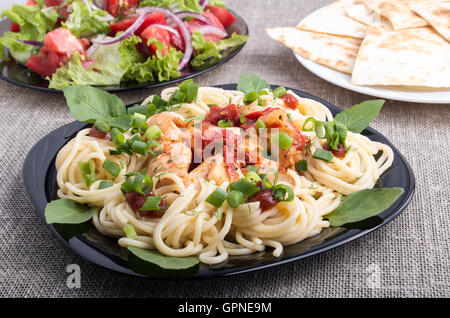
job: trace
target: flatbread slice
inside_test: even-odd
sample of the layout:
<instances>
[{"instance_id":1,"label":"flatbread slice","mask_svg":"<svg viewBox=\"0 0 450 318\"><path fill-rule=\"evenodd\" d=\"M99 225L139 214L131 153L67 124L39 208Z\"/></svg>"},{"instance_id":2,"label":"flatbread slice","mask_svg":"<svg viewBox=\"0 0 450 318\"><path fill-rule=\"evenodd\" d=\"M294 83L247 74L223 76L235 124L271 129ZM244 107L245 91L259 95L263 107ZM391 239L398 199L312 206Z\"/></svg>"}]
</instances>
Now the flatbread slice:
<instances>
[{"instance_id":1,"label":"flatbread slice","mask_svg":"<svg viewBox=\"0 0 450 318\"><path fill-rule=\"evenodd\" d=\"M445 3L413 5L413 10L429 23L435 30L441 34L444 38L450 42L450 1Z\"/></svg>"},{"instance_id":2,"label":"flatbread slice","mask_svg":"<svg viewBox=\"0 0 450 318\"><path fill-rule=\"evenodd\" d=\"M355 21L346 15L346 8L354 4L354 0L340 0L322 8L305 18L297 28L303 30L324 33L334 35L348 36L363 39L367 28L365 25Z\"/></svg>"},{"instance_id":3,"label":"flatbread slice","mask_svg":"<svg viewBox=\"0 0 450 318\"><path fill-rule=\"evenodd\" d=\"M425 20L418 16L412 9L413 4L423 3L425 0L361 0L366 6L367 8L375 13L383 16L389 21L391 25L394 30L399 30L418 27L427 26L428 24ZM437 0L430 0L433 1L439 1Z\"/></svg>"},{"instance_id":4,"label":"flatbread slice","mask_svg":"<svg viewBox=\"0 0 450 318\"><path fill-rule=\"evenodd\" d=\"M352 19L367 26L370 26L376 24L383 24L387 25L388 23L386 19L380 15L370 11L364 4L354 4L356 5L349 6L346 10L346 14Z\"/></svg>"},{"instance_id":5,"label":"flatbread slice","mask_svg":"<svg viewBox=\"0 0 450 318\"><path fill-rule=\"evenodd\" d=\"M265 32L273 39L283 44L305 58L333 69L350 74L351 74L359 47L361 43L361 39L331 35L320 33L305 31L290 27L265 28Z\"/></svg>"},{"instance_id":6,"label":"flatbread slice","mask_svg":"<svg viewBox=\"0 0 450 318\"><path fill-rule=\"evenodd\" d=\"M353 71L352 84L357 85L394 85L441 88L450 87L450 44L439 35L433 28L429 27L394 31L384 26L377 25L370 27L361 45Z\"/></svg>"}]
</instances>

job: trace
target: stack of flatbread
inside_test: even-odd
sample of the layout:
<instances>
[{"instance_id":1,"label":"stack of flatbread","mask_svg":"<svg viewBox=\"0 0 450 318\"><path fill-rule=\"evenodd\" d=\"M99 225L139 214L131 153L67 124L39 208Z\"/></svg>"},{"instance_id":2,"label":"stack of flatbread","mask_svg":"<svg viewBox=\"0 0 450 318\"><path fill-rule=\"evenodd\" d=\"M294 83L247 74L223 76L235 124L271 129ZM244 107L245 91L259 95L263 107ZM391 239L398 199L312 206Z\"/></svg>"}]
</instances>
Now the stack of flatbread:
<instances>
[{"instance_id":1,"label":"stack of flatbread","mask_svg":"<svg viewBox=\"0 0 450 318\"><path fill-rule=\"evenodd\" d=\"M307 17L296 27L281 27L269 28L265 30L270 37L282 43L303 57L328 67L351 75L351 83L355 85L386 85L443 88L450 88L450 0L340 0L320 9Z\"/></svg>"}]
</instances>

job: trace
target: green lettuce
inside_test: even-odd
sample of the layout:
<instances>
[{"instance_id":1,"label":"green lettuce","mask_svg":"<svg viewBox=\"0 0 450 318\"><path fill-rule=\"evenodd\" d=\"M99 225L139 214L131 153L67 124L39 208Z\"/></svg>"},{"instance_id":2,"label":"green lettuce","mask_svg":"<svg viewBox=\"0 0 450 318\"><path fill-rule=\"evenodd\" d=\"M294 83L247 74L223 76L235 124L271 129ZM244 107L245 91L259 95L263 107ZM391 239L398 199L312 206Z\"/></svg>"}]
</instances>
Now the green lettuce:
<instances>
[{"instance_id":1,"label":"green lettuce","mask_svg":"<svg viewBox=\"0 0 450 318\"><path fill-rule=\"evenodd\" d=\"M227 8L223 1L224 0L209 0L208 3L209 5L219 7L227 9L225 8Z\"/></svg>"},{"instance_id":2,"label":"green lettuce","mask_svg":"<svg viewBox=\"0 0 450 318\"><path fill-rule=\"evenodd\" d=\"M100 19L109 15L107 12L101 9L95 10L91 7L91 10L89 11L85 3L81 0L77 0L72 3L72 12L69 17L68 21L62 23L63 27L67 28L75 35L79 38L82 37L89 37L93 36L97 34L102 34L109 33L109 23ZM92 0L89 0L89 3L92 4Z\"/></svg>"},{"instance_id":3,"label":"green lettuce","mask_svg":"<svg viewBox=\"0 0 450 318\"><path fill-rule=\"evenodd\" d=\"M202 34L198 31L194 31L192 34L192 44L196 52L196 56L191 60L191 64L193 68L197 69L201 69L215 64L221 60L222 56L221 52L231 48L239 46L245 43L248 39L248 35L241 35L233 33L231 37L226 39L221 40L215 43L211 41L207 41Z\"/></svg>"},{"instance_id":4,"label":"green lettuce","mask_svg":"<svg viewBox=\"0 0 450 318\"><path fill-rule=\"evenodd\" d=\"M72 85L116 85L120 84L121 80L128 68L121 66L121 55L119 51L120 43L116 43L108 46L99 46L90 57L95 61L95 64L89 68L85 69L82 64L79 53L74 53L74 54L66 65L59 68L50 80L49 88L60 89Z\"/></svg>"},{"instance_id":5,"label":"green lettuce","mask_svg":"<svg viewBox=\"0 0 450 318\"><path fill-rule=\"evenodd\" d=\"M162 50L168 48L162 43L155 40L150 40L148 45L153 44L157 45L158 48L155 56L148 57L147 59L140 54L134 46L142 41L140 38L134 35L123 41L119 50L122 56L121 65L123 67L127 67L127 71L121 79L125 81L152 82L161 82L180 77L180 73L178 69L179 62L183 55L183 53L175 49L169 50L163 57Z\"/></svg>"},{"instance_id":6,"label":"green lettuce","mask_svg":"<svg viewBox=\"0 0 450 318\"><path fill-rule=\"evenodd\" d=\"M16 23L20 26L20 32L5 32L3 36L0 39L0 47L6 47L17 62L25 64L29 57L39 51L39 48L22 43L20 40L24 40L43 41L45 37L46 33L54 29L56 22L58 18L58 14L56 10L49 11L45 12L41 11L40 6L13 5L11 8L3 11L1 17L7 17L12 21ZM0 53L0 58L6 59L5 53Z\"/></svg>"},{"instance_id":7,"label":"green lettuce","mask_svg":"<svg viewBox=\"0 0 450 318\"><path fill-rule=\"evenodd\" d=\"M152 6L165 7L169 8L176 7L180 10L183 11L189 11L194 12L201 13L204 11L203 10L199 4L199 0L141 0L139 4L140 7L147 6ZM221 0L219 0L220 4Z\"/></svg>"}]
</instances>

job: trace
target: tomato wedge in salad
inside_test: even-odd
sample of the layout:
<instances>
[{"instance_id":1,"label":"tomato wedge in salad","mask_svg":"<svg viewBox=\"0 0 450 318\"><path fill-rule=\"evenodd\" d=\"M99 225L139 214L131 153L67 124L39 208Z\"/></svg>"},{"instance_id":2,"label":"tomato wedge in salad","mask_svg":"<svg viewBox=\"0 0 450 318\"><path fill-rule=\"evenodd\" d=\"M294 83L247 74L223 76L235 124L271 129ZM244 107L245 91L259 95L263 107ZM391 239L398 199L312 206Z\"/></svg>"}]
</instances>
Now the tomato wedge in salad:
<instances>
[{"instance_id":1,"label":"tomato wedge in salad","mask_svg":"<svg viewBox=\"0 0 450 318\"><path fill-rule=\"evenodd\" d=\"M171 46L170 41L170 36L168 31L163 29L152 25L148 27L139 35L141 36L143 45L145 45L150 55L156 55L157 49L158 49L156 44L152 44L148 45L147 44L149 40L156 40L161 42L170 50ZM168 50L164 49L163 48L162 53L164 57Z\"/></svg>"},{"instance_id":2,"label":"tomato wedge in salad","mask_svg":"<svg viewBox=\"0 0 450 318\"><path fill-rule=\"evenodd\" d=\"M213 13L209 12L203 12L201 15L206 17L211 21L211 25L215 26L224 31L226 30L220 21ZM191 33L200 27L208 25L206 23L197 19L192 20L184 22L188 29L190 33ZM217 42L224 38L217 35L209 34L204 34L204 38L207 40L211 40L213 42Z\"/></svg>"},{"instance_id":3,"label":"tomato wedge in salad","mask_svg":"<svg viewBox=\"0 0 450 318\"><path fill-rule=\"evenodd\" d=\"M137 6L138 5L140 0L103 0L106 1L106 11L108 11L112 16L117 17L122 13L126 15L127 15L134 11Z\"/></svg>"},{"instance_id":4,"label":"tomato wedge in salad","mask_svg":"<svg viewBox=\"0 0 450 318\"><path fill-rule=\"evenodd\" d=\"M27 61L26 66L37 73L45 77L50 76L60 67L67 63L68 60L74 52L85 53L85 48L81 40L79 40L68 30L63 28L59 28L47 33L44 42L44 46L40 49L39 54L31 56Z\"/></svg>"},{"instance_id":5,"label":"tomato wedge in salad","mask_svg":"<svg viewBox=\"0 0 450 318\"><path fill-rule=\"evenodd\" d=\"M224 28L227 28L233 24L236 20L236 18L227 10L223 8L215 6L210 5L206 5L205 9L210 12L220 21Z\"/></svg>"}]
</instances>

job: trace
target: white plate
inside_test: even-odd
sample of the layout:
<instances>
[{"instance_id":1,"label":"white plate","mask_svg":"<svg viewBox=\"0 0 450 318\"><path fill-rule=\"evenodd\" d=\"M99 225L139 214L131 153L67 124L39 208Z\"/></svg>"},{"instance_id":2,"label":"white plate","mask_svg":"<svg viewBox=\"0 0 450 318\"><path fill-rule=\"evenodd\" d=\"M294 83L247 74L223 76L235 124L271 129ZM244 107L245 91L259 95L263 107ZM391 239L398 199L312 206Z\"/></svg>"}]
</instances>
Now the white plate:
<instances>
[{"instance_id":1,"label":"white plate","mask_svg":"<svg viewBox=\"0 0 450 318\"><path fill-rule=\"evenodd\" d=\"M428 89L424 88L420 90L407 89L407 88L371 86L357 86L351 84L351 76L313 62L295 53L296 58L303 66L316 75L325 80L341 87L357 92L382 98L408 102L423 103L446 104L450 104L450 90L445 89L441 90L435 89Z\"/></svg>"},{"instance_id":2,"label":"white plate","mask_svg":"<svg viewBox=\"0 0 450 318\"><path fill-rule=\"evenodd\" d=\"M442 104L450 104L450 89L415 88L388 86L359 86L351 84L351 75L337 71L311 61L298 54L294 53L295 56L300 63L311 72L321 78L338 86L360 93L382 98L408 102ZM303 21L303 20L298 23L299 26Z\"/></svg>"}]
</instances>

